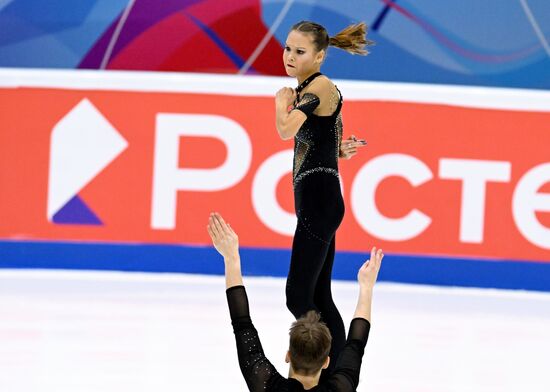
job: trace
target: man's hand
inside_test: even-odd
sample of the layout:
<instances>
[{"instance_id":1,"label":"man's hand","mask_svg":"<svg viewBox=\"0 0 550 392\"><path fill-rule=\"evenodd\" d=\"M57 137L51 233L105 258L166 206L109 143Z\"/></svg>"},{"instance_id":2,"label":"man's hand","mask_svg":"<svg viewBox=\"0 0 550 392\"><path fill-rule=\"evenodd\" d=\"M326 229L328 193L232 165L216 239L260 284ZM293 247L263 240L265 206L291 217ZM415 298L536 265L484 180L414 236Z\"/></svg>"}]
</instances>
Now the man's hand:
<instances>
[{"instance_id":1,"label":"man's hand","mask_svg":"<svg viewBox=\"0 0 550 392\"><path fill-rule=\"evenodd\" d=\"M218 213L211 213L207 227L208 232L215 248L224 258L226 288L243 285L240 262L238 240L238 236L233 230Z\"/></svg>"},{"instance_id":2,"label":"man's hand","mask_svg":"<svg viewBox=\"0 0 550 392\"><path fill-rule=\"evenodd\" d=\"M349 139L342 140L339 151L339 157L343 159L350 159L358 153L358 148L362 147L366 145L366 141L364 140L358 139L353 135L348 138Z\"/></svg>"},{"instance_id":3,"label":"man's hand","mask_svg":"<svg viewBox=\"0 0 550 392\"><path fill-rule=\"evenodd\" d=\"M363 264L359 270L357 276L360 288L358 300L354 316L354 318L363 318L371 322L371 308L373 293L373 288L377 279L378 273L380 269L381 263L384 256L381 249L377 250L374 246L371 251L370 259Z\"/></svg>"},{"instance_id":4,"label":"man's hand","mask_svg":"<svg viewBox=\"0 0 550 392\"><path fill-rule=\"evenodd\" d=\"M383 260L384 255L381 249L376 250L376 246L371 249L371 254L370 259L365 262L361 267L358 272L357 279L358 277L359 284L362 289L372 289L377 279L378 273L380 269L382 258Z\"/></svg>"},{"instance_id":5,"label":"man's hand","mask_svg":"<svg viewBox=\"0 0 550 392\"><path fill-rule=\"evenodd\" d=\"M211 213L209 219L207 229L216 250L223 256L225 261L238 257L238 251L239 247L238 242L238 236L230 226L229 224L225 222L221 215L217 213Z\"/></svg>"}]
</instances>

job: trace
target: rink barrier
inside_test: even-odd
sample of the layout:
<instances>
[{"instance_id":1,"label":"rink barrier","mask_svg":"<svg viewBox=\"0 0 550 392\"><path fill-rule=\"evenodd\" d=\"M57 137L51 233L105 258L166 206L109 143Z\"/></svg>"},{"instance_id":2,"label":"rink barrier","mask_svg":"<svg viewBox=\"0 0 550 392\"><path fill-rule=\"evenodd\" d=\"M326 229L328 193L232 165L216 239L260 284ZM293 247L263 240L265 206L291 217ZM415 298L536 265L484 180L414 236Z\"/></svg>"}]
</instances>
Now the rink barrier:
<instances>
[{"instance_id":1,"label":"rink barrier","mask_svg":"<svg viewBox=\"0 0 550 392\"><path fill-rule=\"evenodd\" d=\"M202 274L215 275L223 275L224 271L222 258L212 246L153 245L92 243L0 241L0 268L35 269L105 270L112 271ZM550 291L550 265L545 263L509 260L471 259L446 257L387 254L384 259L379 279L385 281L414 284L542 291ZM241 249L242 269L244 276L262 276L287 277L291 251L286 249L245 248ZM351 281L356 280L358 268L369 257L369 253L337 251L332 279Z\"/></svg>"}]
</instances>

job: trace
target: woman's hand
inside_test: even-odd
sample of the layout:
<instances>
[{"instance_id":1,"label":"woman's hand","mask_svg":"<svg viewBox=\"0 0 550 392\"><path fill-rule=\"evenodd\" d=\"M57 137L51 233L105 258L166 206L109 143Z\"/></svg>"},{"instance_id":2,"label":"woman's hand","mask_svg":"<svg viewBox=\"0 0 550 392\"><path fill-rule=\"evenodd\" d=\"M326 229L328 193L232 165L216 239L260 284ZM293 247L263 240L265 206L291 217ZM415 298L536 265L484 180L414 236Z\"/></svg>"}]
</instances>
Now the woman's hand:
<instances>
[{"instance_id":1,"label":"woman's hand","mask_svg":"<svg viewBox=\"0 0 550 392\"><path fill-rule=\"evenodd\" d=\"M286 110L293 104L295 100L297 95L295 90L292 88L288 87L284 87L277 92L275 97L276 103L277 106L282 107Z\"/></svg>"},{"instance_id":2,"label":"woman's hand","mask_svg":"<svg viewBox=\"0 0 550 392\"><path fill-rule=\"evenodd\" d=\"M366 141L358 139L353 135L348 138L349 139L342 140L340 147L339 153L339 157L343 159L350 159L358 153L358 149L366 145Z\"/></svg>"}]
</instances>

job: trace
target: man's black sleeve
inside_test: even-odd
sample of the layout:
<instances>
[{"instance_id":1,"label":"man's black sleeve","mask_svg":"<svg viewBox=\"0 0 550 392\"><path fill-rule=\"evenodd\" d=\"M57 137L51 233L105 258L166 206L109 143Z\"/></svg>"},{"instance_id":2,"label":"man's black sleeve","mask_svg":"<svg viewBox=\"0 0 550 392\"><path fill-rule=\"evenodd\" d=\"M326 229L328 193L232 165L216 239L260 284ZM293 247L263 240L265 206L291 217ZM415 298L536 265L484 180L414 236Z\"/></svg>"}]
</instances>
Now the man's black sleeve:
<instances>
[{"instance_id":1,"label":"man's black sleeve","mask_svg":"<svg viewBox=\"0 0 550 392\"><path fill-rule=\"evenodd\" d=\"M259 391L264 391L267 387L272 386L277 382L281 382L283 378L265 356L261 344L259 337L250 317L248 299L244 286L235 286L226 290L227 299L233 328L235 336L240 368L250 391L254 392Z\"/></svg>"},{"instance_id":2,"label":"man's black sleeve","mask_svg":"<svg viewBox=\"0 0 550 392\"><path fill-rule=\"evenodd\" d=\"M359 383L359 378L363 355L370 331L370 322L363 318L355 318L351 322L347 340L345 345L338 358L335 369L326 382L331 385L333 390L344 392L348 392L355 391Z\"/></svg>"}]
</instances>

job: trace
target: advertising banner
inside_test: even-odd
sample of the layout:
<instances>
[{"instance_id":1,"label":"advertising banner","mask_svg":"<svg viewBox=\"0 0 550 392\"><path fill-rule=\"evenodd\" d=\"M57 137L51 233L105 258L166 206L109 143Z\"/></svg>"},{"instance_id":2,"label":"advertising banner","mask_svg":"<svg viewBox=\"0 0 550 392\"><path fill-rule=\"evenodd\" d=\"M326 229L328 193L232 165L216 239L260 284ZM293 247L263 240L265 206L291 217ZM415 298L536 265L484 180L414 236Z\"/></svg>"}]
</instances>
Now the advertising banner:
<instances>
[{"instance_id":1,"label":"advertising banner","mask_svg":"<svg viewBox=\"0 0 550 392\"><path fill-rule=\"evenodd\" d=\"M210 211L220 212L239 233L240 246L262 259L269 251L281 255L281 263L257 263L255 273L263 275L284 275L295 224L291 176L293 141L280 140L274 124L274 94L278 88L293 85L293 80L283 78L78 71L6 71L0 75L0 250L4 266L99 268L194 272L210 271L195 264L207 256L191 256L181 250L213 255L205 227ZM344 260L355 255L358 264L374 244L405 265L392 276L390 266L385 276L390 280L499 287L499 283L476 282L474 267L466 282L461 282L461 265L500 268L507 276L493 279L516 279L505 286L550 289L550 93L540 91L336 81L344 97L344 138L352 134L368 142L352 160L340 160L341 183L346 207L345 218L337 234L337 249ZM440 272L446 277L441 281L414 277L416 265L450 268ZM104 247L95 261L78 264L95 247ZM185 260L167 263L169 250L179 251ZM342 278L354 279L353 268L340 273ZM131 248L140 255L134 257L123 251ZM510 268L525 276L510 277ZM54 260L66 259L61 267Z\"/></svg>"}]
</instances>

